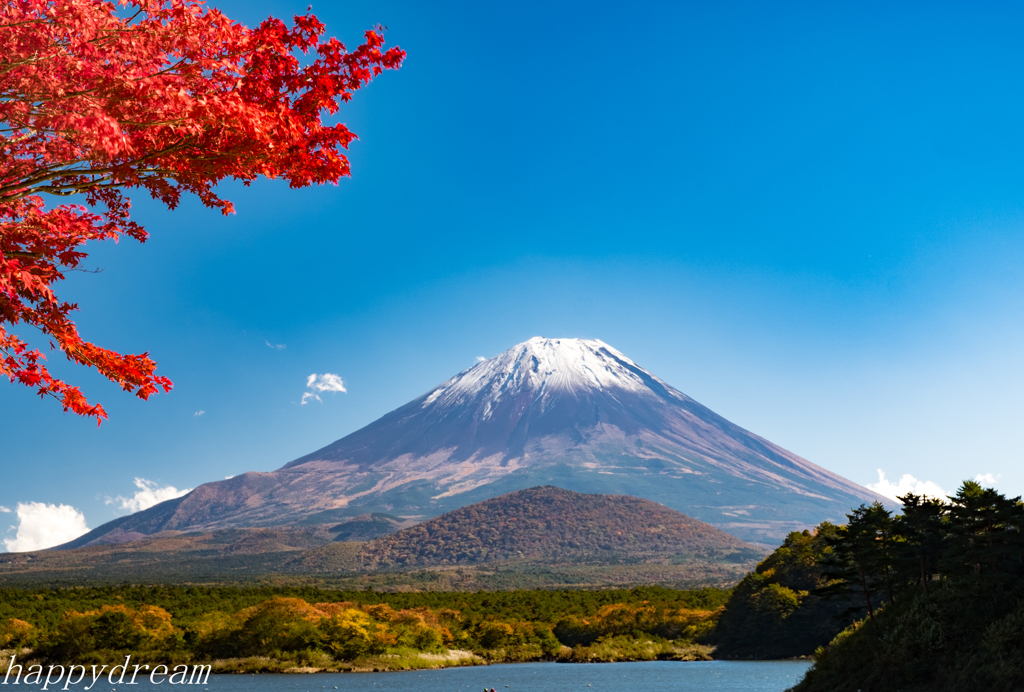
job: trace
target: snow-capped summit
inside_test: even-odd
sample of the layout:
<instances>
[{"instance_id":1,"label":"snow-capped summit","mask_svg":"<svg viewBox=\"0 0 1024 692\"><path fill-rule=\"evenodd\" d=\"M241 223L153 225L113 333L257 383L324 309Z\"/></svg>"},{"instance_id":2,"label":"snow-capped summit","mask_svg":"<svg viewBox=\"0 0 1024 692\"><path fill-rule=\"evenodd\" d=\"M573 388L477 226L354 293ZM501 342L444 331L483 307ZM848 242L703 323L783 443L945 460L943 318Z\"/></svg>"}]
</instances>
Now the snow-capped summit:
<instances>
[{"instance_id":1,"label":"snow-capped summit","mask_svg":"<svg viewBox=\"0 0 1024 692\"><path fill-rule=\"evenodd\" d=\"M202 485L183 498L168 501L90 533L79 542L99 540L114 530L130 535L171 529L190 530L328 522L373 511L431 516L505 493L538 485L555 485L573 491L632 495L654 500L747 540L778 542L789 532L829 519L838 520L855 505L884 498L734 425L656 377L610 346L598 340L534 338L465 370L429 392L362 428L271 473L246 473L228 480Z\"/></svg>"},{"instance_id":2,"label":"snow-capped summit","mask_svg":"<svg viewBox=\"0 0 1024 692\"><path fill-rule=\"evenodd\" d=\"M650 391L649 383L654 382L661 388L672 390L655 376L639 367L630 359L602 341L571 338L554 339L535 337L492 358L479 363L441 385L426 396L422 406L460 406L484 396L491 406L502 400L529 394L545 398L560 392L582 392L590 389L644 393Z\"/></svg>"}]
</instances>

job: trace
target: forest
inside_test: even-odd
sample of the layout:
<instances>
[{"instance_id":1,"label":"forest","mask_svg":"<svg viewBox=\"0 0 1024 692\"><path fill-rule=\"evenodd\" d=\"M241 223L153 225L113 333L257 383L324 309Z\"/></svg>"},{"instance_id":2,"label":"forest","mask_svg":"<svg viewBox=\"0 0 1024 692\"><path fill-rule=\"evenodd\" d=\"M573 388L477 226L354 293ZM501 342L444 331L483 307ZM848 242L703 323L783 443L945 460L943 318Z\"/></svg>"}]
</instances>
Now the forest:
<instances>
[{"instance_id":1,"label":"forest","mask_svg":"<svg viewBox=\"0 0 1024 692\"><path fill-rule=\"evenodd\" d=\"M119 663L129 654L134 662L154 664L212 663L216 672L264 672L330 670L388 670L534 660L598 661L708 658L709 648L698 643L712 627L729 592L712 588L684 591L655 587L602 591L529 591L462 593L409 593L343 592L305 588L171 587L96 587L55 590L6 589L0 592L0 649L24 662Z\"/></svg>"},{"instance_id":2,"label":"forest","mask_svg":"<svg viewBox=\"0 0 1024 692\"><path fill-rule=\"evenodd\" d=\"M902 496L903 513L895 517L880 505L864 506L849 514L847 526L837 527L828 542L832 551L825 563L831 582L822 593L861 601L865 615L839 633L832 642L814 651L815 664L797 690L803 692L831 690L1016 690L1024 686L1024 556L1024 503L968 480L946 502L914 495Z\"/></svg>"},{"instance_id":3,"label":"forest","mask_svg":"<svg viewBox=\"0 0 1024 692\"><path fill-rule=\"evenodd\" d=\"M901 497L902 514L894 514L880 504L859 507L847 515L846 525L820 524L814 532L796 533L736 586L708 641L716 645L715 658L781 658L812 654L814 663L798 692L915 690L1020 689L1024 684L1024 510L1020 498L1009 498L974 481L965 481L954 496L943 500L910 494Z\"/></svg>"}]
</instances>

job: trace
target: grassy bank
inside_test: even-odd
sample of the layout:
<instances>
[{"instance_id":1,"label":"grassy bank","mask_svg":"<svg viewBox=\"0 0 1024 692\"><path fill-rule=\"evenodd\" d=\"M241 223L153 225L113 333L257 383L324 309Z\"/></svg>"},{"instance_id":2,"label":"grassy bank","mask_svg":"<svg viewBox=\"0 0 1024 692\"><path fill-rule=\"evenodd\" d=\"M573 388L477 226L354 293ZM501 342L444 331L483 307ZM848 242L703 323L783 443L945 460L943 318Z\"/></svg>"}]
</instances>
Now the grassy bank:
<instances>
[{"instance_id":1,"label":"grassy bank","mask_svg":"<svg viewBox=\"0 0 1024 692\"><path fill-rule=\"evenodd\" d=\"M216 660L211 662L213 673L231 674L270 673L366 672L418 670L511 663L537 662L599 663L665 660L690 661L711 660L712 647L698 644L634 639L629 637L622 637L615 641L606 641L587 647L562 647L556 652L545 652L539 647L519 647L479 651L455 649L427 652L404 648L373 656L363 656L351 661L339 661L326 657L302 657L295 659L275 659L267 657L254 657Z\"/></svg>"}]
</instances>

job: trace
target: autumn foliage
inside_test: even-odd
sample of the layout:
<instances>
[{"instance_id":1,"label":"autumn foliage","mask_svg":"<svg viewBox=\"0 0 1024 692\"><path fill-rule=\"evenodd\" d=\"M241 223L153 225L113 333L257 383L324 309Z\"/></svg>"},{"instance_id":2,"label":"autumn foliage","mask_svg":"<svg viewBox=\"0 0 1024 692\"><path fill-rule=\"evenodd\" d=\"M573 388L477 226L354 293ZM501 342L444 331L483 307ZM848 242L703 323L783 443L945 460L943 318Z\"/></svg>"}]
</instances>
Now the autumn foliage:
<instances>
[{"instance_id":1,"label":"autumn foliage","mask_svg":"<svg viewBox=\"0 0 1024 692\"><path fill-rule=\"evenodd\" d=\"M212 663L216 672L275 672L299 669L345 670L404 669L454 664L540 660L586 661L646 660L707 653L697 644L713 627L728 592L715 589L680 591L658 587L594 591L423 592L383 593L365 590L343 592L302 587L118 586L36 590L0 588L0 647L29 646L17 659L28 664L65 661L118 664L126 658L151 664Z\"/></svg>"},{"instance_id":2,"label":"autumn foliage","mask_svg":"<svg viewBox=\"0 0 1024 692\"><path fill-rule=\"evenodd\" d=\"M395 47L384 51L381 29L366 31L364 43L351 52L334 38L324 38L324 26L311 14L295 17L291 26L271 17L252 30L195 0L122 0L116 5L95 0L9 0L0 8L0 374L60 400L66 410L104 420L103 407L88 402L80 390L49 373L43 355L9 330L13 324L36 329L73 362L91 367L142 399L172 387L147 354L120 354L85 341L68 315L78 306L58 299L54 288L67 271L81 268L87 242L130 237L142 242L148 234L129 217L128 190L141 189L173 210L186 192L195 195L207 206L231 214L231 203L217 195L216 184L228 177L248 183L260 176L286 179L292 187L335 182L350 172L343 151L355 136L343 125L323 122L383 69L398 69L406 53ZM80 195L83 203L47 207L42 194L64 197Z\"/></svg>"}]
</instances>

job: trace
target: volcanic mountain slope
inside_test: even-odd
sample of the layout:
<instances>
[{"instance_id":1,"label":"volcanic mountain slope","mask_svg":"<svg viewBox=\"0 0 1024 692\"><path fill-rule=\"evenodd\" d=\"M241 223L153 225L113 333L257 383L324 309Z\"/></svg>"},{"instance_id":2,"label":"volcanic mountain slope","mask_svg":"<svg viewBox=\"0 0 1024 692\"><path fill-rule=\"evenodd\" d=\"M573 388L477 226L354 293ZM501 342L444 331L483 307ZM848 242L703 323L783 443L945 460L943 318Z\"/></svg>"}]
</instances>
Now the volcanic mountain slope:
<instances>
[{"instance_id":1,"label":"volcanic mountain slope","mask_svg":"<svg viewBox=\"0 0 1024 692\"><path fill-rule=\"evenodd\" d=\"M777 543L790 531L842 517L853 506L885 498L809 462L733 424L672 387L602 341L537 337L464 371L433 390L334 443L269 473L252 472L198 487L188 495L106 524L68 546L86 545L96 540L129 540L163 530L209 530L232 527L336 522L343 518L378 511L407 516L435 516L449 510L518 489L547 484L583 492L629 494L662 503L747 540Z\"/></svg>"},{"instance_id":2,"label":"volcanic mountain slope","mask_svg":"<svg viewBox=\"0 0 1024 692\"><path fill-rule=\"evenodd\" d=\"M582 494L551 487L540 487L515 492L448 513L388 538L367 543L352 541L353 534L377 533L385 522L393 531L399 522L386 515L365 515L336 526L223 529L207 533L166 531L134 541L27 553L0 554L0 587L187 583L307 585L311 582L339 589L474 591L487 590L573 588L594 589L659 584L676 588L729 587L749 572L766 552L680 513L648 501L625 496Z\"/></svg>"},{"instance_id":3,"label":"volcanic mountain slope","mask_svg":"<svg viewBox=\"0 0 1024 692\"><path fill-rule=\"evenodd\" d=\"M763 556L765 551L755 548L718 529L656 503L630 496L582 494L546 485L518 491L464 507L366 544L359 557L364 569L397 568L463 564L522 559L546 563L629 562L676 559L689 560L748 562Z\"/></svg>"}]
</instances>

